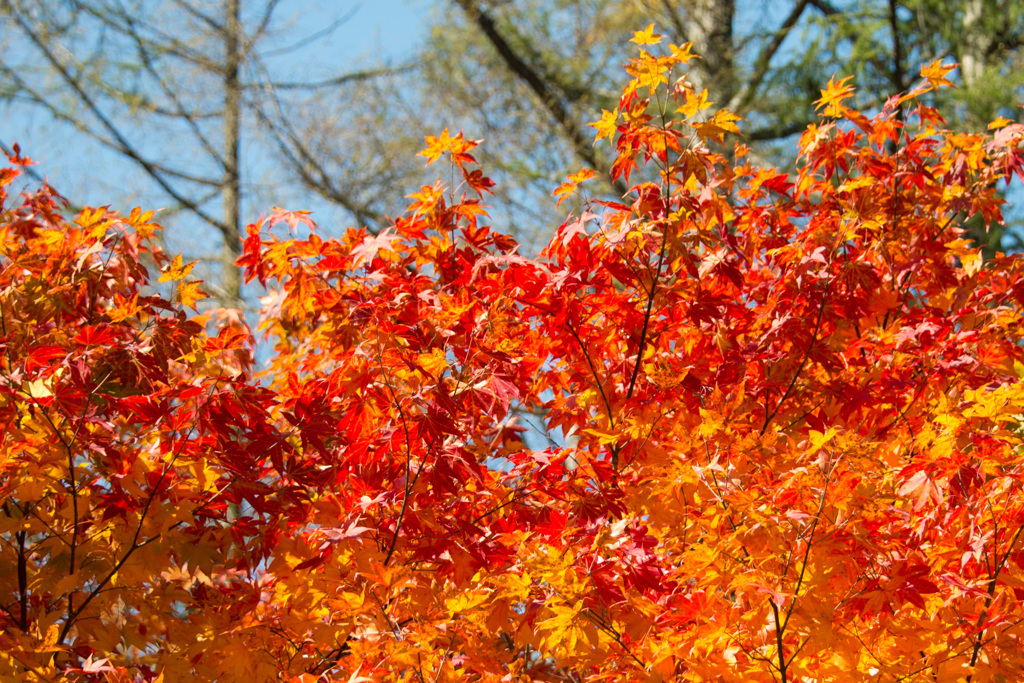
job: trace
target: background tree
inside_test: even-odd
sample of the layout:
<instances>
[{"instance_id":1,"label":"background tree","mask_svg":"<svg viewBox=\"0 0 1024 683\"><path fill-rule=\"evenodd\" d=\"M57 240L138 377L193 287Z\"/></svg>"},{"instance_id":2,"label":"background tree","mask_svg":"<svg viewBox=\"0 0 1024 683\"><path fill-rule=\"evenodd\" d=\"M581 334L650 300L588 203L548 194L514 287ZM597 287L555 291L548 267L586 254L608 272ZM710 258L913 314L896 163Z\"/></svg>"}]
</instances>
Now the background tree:
<instances>
[{"instance_id":1,"label":"background tree","mask_svg":"<svg viewBox=\"0 0 1024 683\"><path fill-rule=\"evenodd\" d=\"M387 69L323 75L313 68L284 77L272 72L272 58L299 48L308 49L307 41L328 38L343 25L348 14L339 14L305 34L289 27L280 0L89 0L30 2L3 0L0 12L6 47L0 82L7 97L63 122L126 159L145 177L146 195L154 188L171 202L171 212L183 212L188 220L175 222L193 245L221 242L219 276L213 290L227 306L241 303L241 284L234 263L240 253L244 212L255 213L258 202L243 204L244 197L258 191L267 163L274 163L362 224L373 224L380 219L380 208L365 193L356 197L347 188L366 182L358 174L339 179L325 172L313 150L316 144L297 135L289 119L292 108L302 108L309 95L388 73ZM280 199L264 191L261 201ZM360 170L369 176L375 170L370 164ZM251 143L249 155L243 156L243 145Z\"/></svg>"}]
</instances>

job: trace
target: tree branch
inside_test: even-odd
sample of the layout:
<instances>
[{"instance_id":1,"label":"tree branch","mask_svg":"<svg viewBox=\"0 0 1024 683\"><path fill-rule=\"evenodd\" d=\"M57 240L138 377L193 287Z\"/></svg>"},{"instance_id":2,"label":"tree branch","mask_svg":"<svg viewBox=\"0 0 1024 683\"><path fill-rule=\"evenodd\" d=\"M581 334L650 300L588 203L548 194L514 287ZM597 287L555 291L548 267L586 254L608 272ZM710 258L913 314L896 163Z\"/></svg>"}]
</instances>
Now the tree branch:
<instances>
[{"instance_id":1,"label":"tree branch","mask_svg":"<svg viewBox=\"0 0 1024 683\"><path fill-rule=\"evenodd\" d=\"M749 104L768 71L772 59L793 28L799 20L811 0L799 0L779 28L774 33L772 40L762 48L754 64L754 71L736 94L730 100L726 108L734 112L743 109Z\"/></svg>"},{"instance_id":2,"label":"tree branch","mask_svg":"<svg viewBox=\"0 0 1024 683\"><path fill-rule=\"evenodd\" d=\"M117 127L103 112L63 63L58 60L52 50L36 31L12 8L10 14L16 23L85 106L99 121L102 126L116 142L117 151L135 162L172 198L200 218L217 229L227 238L234 234L225 223L209 214L171 185L157 165L144 157L125 137Z\"/></svg>"},{"instance_id":3,"label":"tree branch","mask_svg":"<svg viewBox=\"0 0 1024 683\"><path fill-rule=\"evenodd\" d=\"M394 67L371 69L343 74L325 80L306 82L273 82L273 88L277 90L314 90L325 87L330 87L368 80L380 77L409 72L415 69L420 65L413 63Z\"/></svg>"},{"instance_id":4,"label":"tree branch","mask_svg":"<svg viewBox=\"0 0 1024 683\"><path fill-rule=\"evenodd\" d=\"M492 18L472 0L453 0L479 28L514 75L524 82L539 99L547 111L556 122L571 145L577 156L589 166L600 173L611 188L621 196L626 194L629 188L620 180L612 180L610 173L611 166L596 154L594 147L573 117L540 74L517 54L499 30Z\"/></svg>"}]
</instances>

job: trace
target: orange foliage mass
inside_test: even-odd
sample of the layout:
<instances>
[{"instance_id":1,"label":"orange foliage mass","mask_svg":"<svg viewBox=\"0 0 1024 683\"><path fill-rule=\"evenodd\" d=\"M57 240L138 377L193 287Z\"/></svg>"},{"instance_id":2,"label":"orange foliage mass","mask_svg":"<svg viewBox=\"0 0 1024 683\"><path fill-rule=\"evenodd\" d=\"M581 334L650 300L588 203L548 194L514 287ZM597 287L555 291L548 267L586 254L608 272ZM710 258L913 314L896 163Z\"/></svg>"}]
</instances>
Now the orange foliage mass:
<instances>
[{"instance_id":1,"label":"orange foliage mass","mask_svg":"<svg viewBox=\"0 0 1024 683\"><path fill-rule=\"evenodd\" d=\"M270 369L254 373L252 334L238 316L186 314L203 295L179 257L168 259L152 244L152 215L91 210L65 220L60 197L46 187L16 203L4 193L0 219L0 421L4 428L0 465L0 681L749 681L1009 681L1024 678L1023 283L1020 258L1000 255L984 264L960 227L973 213L999 220L997 182L1022 173L1024 127L1000 120L989 134L948 134L921 96L946 83L942 64L925 67L924 84L871 116L846 108L850 82L832 81L820 100L823 119L802 136L795 174L757 167L739 148L732 160L703 146L738 130L728 111L705 116L706 98L684 79L689 45L640 54L619 106L594 126L616 145L615 175L636 183L620 202L592 202L583 217L566 219L537 259L518 254L516 242L489 227L483 196L492 185L468 154L474 143L445 132L422 153L431 161L448 155L460 186L421 188L409 213L379 236L353 229L339 240L274 236L273 223L312 223L305 214L279 211L250 227L239 267L270 290L260 329L274 347ZM581 171L555 190L560 202L593 174ZM8 188L24 160L14 154L0 186ZM634 42L656 50L660 40L649 27ZM169 263L152 287L151 262Z\"/></svg>"}]
</instances>

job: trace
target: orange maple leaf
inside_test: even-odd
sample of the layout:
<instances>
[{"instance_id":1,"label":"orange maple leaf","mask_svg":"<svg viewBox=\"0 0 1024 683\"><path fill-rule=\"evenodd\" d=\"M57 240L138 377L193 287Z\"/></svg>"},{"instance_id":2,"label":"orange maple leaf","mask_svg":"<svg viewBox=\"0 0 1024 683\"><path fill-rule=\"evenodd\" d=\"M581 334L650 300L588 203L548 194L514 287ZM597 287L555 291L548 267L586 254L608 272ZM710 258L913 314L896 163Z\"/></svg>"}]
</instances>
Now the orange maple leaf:
<instances>
[{"instance_id":1,"label":"orange maple leaf","mask_svg":"<svg viewBox=\"0 0 1024 683\"><path fill-rule=\"evenodd\" d=\"M685 91L685 99L683 105L677 109L677 113L681 114L688 119L693 117L700 111L707 109L710 105L707 99L708 95L708 91L704 88L699 94L687 88Z\"/></svg>"},{"instance_id":2,"label":"orange maple leaf","mask_svg":"<svg viewBox=\"0 0 1024 683\"><path fill-rule=\"evenodd\" d=\"M582 169L579 172L567 175L567 181L563 182L557 187L551 195L559 197L556 206L560 206L563 201L574 192L580 183L596 175L595 171L591 169Z\"/></svg>"},{"instance_id":3,"label":"orange maple leaf","mask_svg":"<svg viewBox=\"0 0 1024 683\"><path fill-rule=\"evenodd\" d=\"M714 140L720 144L724 143L724 136L726 133L741 134L735 122L742 120L742 118L726 110L718 110L708 121L690 124L702 139L707 140Z\"/></svg>"},{"instance_id":4,"label":"orange maple leaf","mask_svg":"<svg viewBox=\"0 0 1024 683\"><path fill-rule=\"evenodd\" d=\"M197 311L196 302L203 299L210 298L209 295L200 288L202 281L190 281L188 282L180 282L178 288L177 296L180 303L185 306Z\"/></svg>"},{"instance_id":5,"label":"orange maple leaf","mask_svg":"<svg viewBox=\"0 0 1024 683\"><path fill-rule=\"evenodd\" d=\"M847 108L841 103L846 99L852 96L854 92L854 88L849 83L853 77L849 76L836 81L834 75L824 90L821 90L822 97L815 101L816 107L816 111L823 109L822 116L831 117L838 117L843 116Z\"/></svg>"},{"instance_id":6,"label":"orange maple leaf","mask_svg":"<svg viewBox=\"0 0 1024 683\"><path fill-rule=\"evenodd\" d=\"M940 60L921 66L921 77L927 80L931 89L937 90L942 86L954 87L952 82L946 78L946 75L956 68L957 64L944 65Z\"/></svg>"},{"instance_id":7,"label":"orange maple leaf","mask_svg":"<svg viewBox=\"0 0 1024 683\"><path fill-rule=\"evenodd\" d=\"M447 152L451 154L453 162L460 166L464 163L475 161L467 152L476 147L480 141L466 140L461 132L451 137L446 127L439 136L426 136L427 147L416 155L427 157L427 165L437 160L443 153Z\"/></svg>"},{"instance_id":8,"label":"orange maple leaf","mask_svg":"<svg viewBox=\"0 0 1024 683\"><path fill-rule=\"evenodd\" d=\"M444 128L440 136L426 136L427 147L418 153L417 156L424 156L427 160L427 165L437 160L443 153L449 149L452 141L447 128Z\"/></svg>"}]
</instances>

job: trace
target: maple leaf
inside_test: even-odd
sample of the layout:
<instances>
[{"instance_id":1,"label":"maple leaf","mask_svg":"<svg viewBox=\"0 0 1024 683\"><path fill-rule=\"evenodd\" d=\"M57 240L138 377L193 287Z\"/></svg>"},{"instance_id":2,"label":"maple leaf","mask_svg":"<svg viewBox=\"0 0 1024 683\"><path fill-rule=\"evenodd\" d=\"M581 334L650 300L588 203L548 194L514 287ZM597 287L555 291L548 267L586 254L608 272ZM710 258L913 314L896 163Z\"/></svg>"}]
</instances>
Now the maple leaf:
<instances>
[{"instance_id":1,"label":"maple leaf","mask_svg":"<svg viewBox=\"0 0 1024 683\"><path fill-rule=\"evenodd\" d=\"M561 202L563 201L574 192L579 184L596 175L596 172L591 169L583 169L578 172L567 175L567 181L562 183L557 187L551 195L559 197L556 206L560 206Z\"/></svg>"},{"instance_id":2,"label":"maple leaf","mask_svg":"<svg viewBox=\"0 0 1024 683\"><path fill-rule=\"evenodd\" d=\"M659 58L641 51L641 57L630 60L626 71L635 78L633 84L635 88L644 88L653 89L668 82L668 73L673 63L672 58Z\"/></svg>"},{"instance_id":3,"label":"maple leaf","mask_svg":"<svg viewBox=\"0 0 1024 683\"><path fill-rule=\"evenodd\" d=\"M680 46L681 45L670 44L670 53L674 62L683 64L687 64L696 56L691 52L693 44L691 41Z\"/></svg>"},{"instance_id":4,"label":"maple leaf","mask_svg":"<svg viewBox=\"0 0 1024 683\"><path fill-rule=\"evenodd\" d=\"M320 529L319 533L323 535L327 542L332 543L338 543L346 540L360 537L366 532L375 530L371 527L358 526L358 519L344 528L328 528Z\"/></svg>"},{"instance_id":5,"label":"maple leaf","mask_svg":"<svg viewBox=\"0 0 1024 683\"><path fill-rule=\"evenodd\" d=\"M34 348L24 360L24 368L27 373L31 373L38 369L50 367L53 360L66 357L69 351L62 346L54 345L45 345Z\"/></svg>"},{"instance_id":6,"label":"maple leaf","mask_svg":"<svg viewBox=\"0 0 1024 683\"><path fill-rule=\"evenodd\" d=\"M112 322L116 323L121 322L129 318L136 317L142 309L138 300L138 292L127 298L117 293L114 294L113 301L114 305L108 313Z\"/></svg>"},{"instance_id":7,"label":"maple leaf","mask_svg":"<svg viewBox=\"0 0 1024 683\"><path fill-rule=\"evenodd\" d=\"M942 493L940 488L926 472L922 470L917 472L899 488L896 495L914 497L914 510L919 510L930 501L937 505L942 503Z\"/></svg>"},{"instance_id":8,"label":"maple leaf","mask_svg":"<svg viewBox=\"0 0 1024 683\"><path fill-rule=\"evenodd\" d=\"M953 83L946 78L947 74L956 68L957 64L944 65L940 59L921 67L921 77L927 80L930 89L937 90L944 86L953 87Z\"/></svg>"},{"instance_id":9,"label":"maple leaf","mask_svg":"<svg viewBox=\"0 0 1024 683\"><path fill-rule=\"evenodd\" d=\"M848 109L841 103L853 95L855 89L849 84L853 77L849 76L836 81L833 75L825 89L821 91L822 97L815 101L816 111L821 111L821 116L830 117L842 117Z\"/></svg>"},{"instance_id":10,"label":"maple leaf","mask_svg":"<svg viewBox=\"0 0 1024 683\"><path fill-rule=\"evenodd\" d=\"M347 683L373 683L374 679L369 677L359 675L362 669L362 665L361 664L355 668L352 673L347 680Z\"/></svg>"},{"instance_id":11,"label":"maple leaf","mask_svg":"<svg viewBox=\"0 0 1024 683\"><path fill-rule=\"evenodd\" d=\"M596 142L606 137L610 138L614 136L616 132L616 123L619 113L618 107L612 111L602 110L602 118L598 121L587 124L597 130L595 141Z\"/></svg>"},{"instance_id":12,"label":"maple leaf","mask_svg":"<svg viewBox=\"0 0 1024 683\"><path fill-rule=\"evenodd\" d=\"M148 239L152 237L156 230L162 230L162 226L151 221L155 214L155 211L144 211L139 207L134 207L131 211L129 217L124 221L129 225L144 239Z\"/></svg>"},{"instance_id":13,"label":"maple leaf","mask_svg":"<svg viewBox=\"0 0 1024 683\"><path fill-rule=\"evenodd\" d=\"M417 156L424 156L427 160L427 164L433 163L445 152L451 147L451 139L447 128L444 128L440 136L426 136L427 147L423 150L417 153Z\"/></svg>"},{"instance_id":14,"label":"maple leaf","mask_svg":"<svg viewBox=\"0 0 1024 683\"><path fill-rule=\"evenodd\" d=\"M577 220L572 216L557 230L556 234L559 238L562 245L567 246L575 236L580 235L585 239L587 238L586 225L590 220L596 218L596 215L586 211Z\"/></svg>"},{"instance_id":15,"label":"maple leaf","mask_svg":"<svg viewBox=\"0 0 1024 683\"><path fill-rule=\"evenodd\" d=\"M184 306L197 310L196 303L200 300L209 298L209 295L200 288L202 281L188 281L190 282L181 281L178 286L177 295L178 301Z\"/></svg>"},{"instance_id":16,"label":"maple leaf","mask_svg":"<svg viewBox=\"0 0 1024 683\"><path fill-rule=\"evenodd\" d=\"M80 671L84 673L94 673L113 672L118 671L113 667L109 665L109 659L107 658L93 660L93 656L90 654L81 667Z\"/></svg>"},{"instance_id":17,"label":"maple leaf","mask_svg":"<svg viewBox=\"0 0 1024 683\"><path fill-rule=\"evenodd\" d=\"M725 110L718 110L711 118L705 121L690 124L702 139L707 140L712 140L720 144L724 144L724 135L727 133L739 134L740 132L735 122L743 119Z\"/></svg>"},{"instance_id":18,"label":"maple leaf","mask_svg":"<svg viewBox=\"0 0 1024 683\"><path fill-rule=\"evenodd\" d=\"M478 169L464 172L464 178L467 185L475 191L480 196L485 192L493 194L491 188L495 185L494 181L489 178L484 176L482 170Z\"/></svg>"},{"instance_id":19,"label":"maple leaf","mask_svg":"<svg viewBox=\"0 0 1024 683\"><path fill-rule=\"evenodd\" d=\"M270 214L267 219L268 227L272 227L280 222L285 222L289 227L292 232L297 234L299 223L304 224L314 231L317 227L316 223L309 217L310 211L303 210L297 211L291 211L278 207L271 207Z\"/></svg>"},{"instance_id":20,"label":"maple leaf","mask_svg":"<svg viewBox=\"0 0 1024 683\"><path fill-rule=\"evenodd\" d=\"M520 392L519 387L512 383L495 375L490 378L487 383L488 389L498 401L501 408L500 412L494 411L496 416L502 415L508 412L511 401L520 398Z\"/></svg>"},{"instance_id":21,"label":"maple leaf","mask_svg":"<svg viewBox=\"0 0 1024 683\"><path fill-rule=\"evenodd\" d=\"M443 351L439 349L433 349L431 352L420 354L417 359L417 363L434 379L439 379L444 372L450 367Z\"/></svg>"},{"instance_id":22,"label":"maple leaf","mask_svg":"<svg viewBox=\"0 0 1024 683\"><path fill-rule=\"evenodd\" d=\"M192 262L183 264L181 255L176 255L170 264L164 268L161 275L158 279L158 282L164 282L182 280L190 273L195 266L197 262Z\"/></svg>"},{"instance_id":23,"label":"maple leaf","mask_svg":"<svg viewBox=\"0 0 1024 683\"><path fill-rule=\"evenodd\" d=\"M435 161L446 152L450 154L453 162L460 167L465 163L469 163L476 160L467 152L477 146L479 141L466 140L461 132L451 137L446 127L439 136L426 136L427 147L416 155L427 157L427 165Z\"/></svg>"},{"instance_id":24,"label":"maple leaf","mask_svg":"<svg viewBox=\"0 0 1024 683\"><path fill-rule=\"evenodd\" d=\"M642 46L658 44L663 36L654 33L654 24L652 23L646 27L643 31L636 31L630 41Z\"/></svg>"},{"instance_id":25,"label":"maple leaf","mask_svg":"<svg viewBox=\"0 0 1024 683\"><path fill-rule=\"evenodd\" d=\"M353 260L353 267L358 268L368 264L377 256L378 252L382 250L391 251L394 243L400 239L398 235L394 233L393 228L388 227L380 233L374 236L366 236L359 244L352 248L350 255Z\"/></svg>"},{"instance_id":26,"label":"maple leaf","mask_svg":"<svg viewBox=\"0 0 1024 683\"><path fill-rule=\"evenodd\" d=\"M707 109L712 104L707 101L708 93L706 89L702 89L700 93L696 93L688 89L685 92L685 99L683 105L677 109L677 113L681 114L688 119L693 117L700 111Z\"/></svg>"},{"instance_id":27,"label":"maple leaf","mask_svg":"<svg viewBox=\"0 0 1024 683\"><path fill-rule=\"evenodd\" d=\"M489 215L485 207L476 200L470 200L452 206L452 210L456 213L466 218L472 225L476 225L478 216L488 217Z\"/></svg>"}]
</instances>

